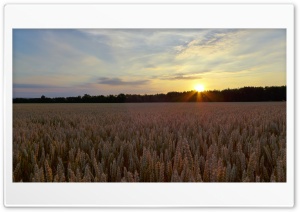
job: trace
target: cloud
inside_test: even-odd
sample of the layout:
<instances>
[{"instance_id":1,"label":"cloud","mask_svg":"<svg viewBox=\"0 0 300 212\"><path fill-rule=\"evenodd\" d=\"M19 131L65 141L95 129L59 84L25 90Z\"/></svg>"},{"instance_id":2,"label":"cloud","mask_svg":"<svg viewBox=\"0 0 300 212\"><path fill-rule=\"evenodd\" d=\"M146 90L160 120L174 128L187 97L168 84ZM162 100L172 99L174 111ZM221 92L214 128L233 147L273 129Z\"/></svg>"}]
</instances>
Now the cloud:
<instances>
[{"instance_id":1,"label":"cloud","mask_svg":"<svg viewBox=\"0 0 300 212\"><path fill-rule=\"evenodd\" d=\"M201 78L203 77L198 74L180 74L176 73L178 74L168 75L160 76L156 76L152 77L153 79L168 80L172 81L179 80L194 80L203 79Z\"/></svg>"},{"instance_id":2,"label":"cloud","mask_svg":"<svg viewBox=\"0 0 300 212\"><path fill-rule=\"evenodd\" d=\"M102 77L100 78L99 79L98 84L103 84L116 86L123 85L143 85L148 83L150 81L148 80L139 80L129 81L125 81L119 78L112 78Z\"/></svg>"},{"instance_id":3,"label":"cloud","mask_svg":"<svg viewBox=\"0 0 300 212\"><path fill-rule=\"evenodd\" d=\"M49 85L33 84L13 84L13 87L16 88L24 88L28 89L27 88L31 89L34 88L32 89L43 88L54 88L54 86Z\"/></svg>"},{"instance_id":4,"label":"cloud","mask_svg":"<svg viewBox=\"0 0 300 212\"><path fill-rule=\"evenodd\" d=\"M218 73L231 73L233 72L243 74L245 70L251 70L258 75L262 74L258 71L266 72L269 70L285 71L284 65L285 63L285 30L255 29L246 29L224 30L208 30L200 37L194 39L188 44L184 46L178 46L174 48L176 54L176 60L182 62L182 64L187 64L191 65L189 69L190 71L192 67L199 69L204 69L211 70L209 74ZM265 69L258 69L264 65Z\"/></svg>"},{"instance_id":5,"label":"cloud","mask_svg":"<svg viewBox=\"0 0 300 212\"><path fill-rule=\"evenodd\" d=\"M163 78L163 80L189 80L202 79L202 77L198 76L190 76L176 75L178 76L170 77Z\"/></svg>"},{"instance_id":6,"label":"cloud","mask_svg":"<svg viewBox=\"0 0 300 212\"><path fill-rule=\"evenodd\" d=\"M176 89L183 90L189 89L196 80L200 79L213 88L220 89L230 85L239 86L243 84L264 85L274 85L278 82L284 83L286 70L286 30L282 29L138 29L111 29L37 30L14 30L13 75L14 89L41 92L49 91L58 92L63 91L81 94L85 92L92 94L100 91L108 94L122 92L132 93L162 92ZM277 80L275 84L273 78Z\"/></svg>"},{"instance_id":7,"label":"cloud","mask_svg":"<svg viewBox=\"0 0 300 212\"><path fill-rule=\"evenodd\" d=\"M216 30L212 30L207 33L200 41L201 42L195 44L202 46L214 46L218 44L219 43L223 42L228 39L233 37L233 36L243 30L233 29L218 29Z\"/></svg>"}]
</instances>

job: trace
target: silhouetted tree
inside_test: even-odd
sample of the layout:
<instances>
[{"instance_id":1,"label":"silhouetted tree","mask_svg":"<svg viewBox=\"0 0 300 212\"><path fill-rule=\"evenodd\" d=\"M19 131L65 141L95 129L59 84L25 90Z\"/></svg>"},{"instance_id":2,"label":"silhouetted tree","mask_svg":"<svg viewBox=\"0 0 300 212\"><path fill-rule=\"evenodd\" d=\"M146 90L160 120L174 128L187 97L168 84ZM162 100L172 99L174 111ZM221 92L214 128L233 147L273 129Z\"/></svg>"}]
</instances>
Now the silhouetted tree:
<instances>
[{"instance_id":1,"label":"silhouetted tree","mask_svg":"<svg viewBox=\"0 0 300 212\"><path fill-rule=\"evenodd\" d=\"M122 103L124 103L126 100L126 95L122 93L118 95L117 98L117 102Z\"/></svg>"},{"instance_id":2,"label":"silhouetted tree","mask_svg":"<svg viewBox=\"0 0 300 212\"><path fill-rule=\"evenodd\" d=\"M88 94L84 94L84 96L72 97L62 97L48 98L43 95L39 98L14 98L12 103L113 103L136 102L243 102L276 101L286 101L286 86L273 86L269 87L245 87L237 89L226 89L221 91L217 90L210 90L201 92L191 91L177 92L173 91L166 94L154 94L150 95L148 94L143 95L135 94L127 94L121 93L118 95L113 95L103 96L105 95L92 96Z\"/></svg>"}]
</instances>

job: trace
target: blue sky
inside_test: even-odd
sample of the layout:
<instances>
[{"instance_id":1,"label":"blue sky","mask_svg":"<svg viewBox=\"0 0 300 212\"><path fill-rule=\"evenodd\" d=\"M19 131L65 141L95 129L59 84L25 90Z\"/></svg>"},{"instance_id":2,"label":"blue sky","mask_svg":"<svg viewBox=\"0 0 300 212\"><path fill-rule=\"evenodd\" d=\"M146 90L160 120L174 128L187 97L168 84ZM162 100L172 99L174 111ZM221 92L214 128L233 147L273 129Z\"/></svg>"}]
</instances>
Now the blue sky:
<instances>
[{"instance_id":1,"label":"blue sky","mask_svg":"<svg viewBox=\"0 0 300 212\"><path fill-rule=\"evenodd\" d=\"M43 95L50 97L60 97L75 96L87 94L94 95L103 95L124 93L137 94L146 94L165 93L171 91L187 91L195 89L195 85L202 84L208 90L244 87L245 86L277 86L286 85L286 31L282 29L13 29L13 97L39 97Z\"/></svg>"}]
</instances>

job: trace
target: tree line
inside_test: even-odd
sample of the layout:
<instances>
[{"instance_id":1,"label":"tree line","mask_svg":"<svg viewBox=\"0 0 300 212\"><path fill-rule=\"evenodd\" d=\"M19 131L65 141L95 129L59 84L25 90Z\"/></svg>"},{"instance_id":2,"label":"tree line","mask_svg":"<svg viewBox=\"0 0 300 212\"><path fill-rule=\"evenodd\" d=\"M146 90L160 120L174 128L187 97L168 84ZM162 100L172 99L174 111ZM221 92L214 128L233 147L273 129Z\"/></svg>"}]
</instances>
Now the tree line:
<instances>
[{"instance_id":1,"label":"tree line","mask_svg":"<svg viewBox=\"0 0 300 212\"><path fill-rule=\"evenodd\" d=\"M151 102L249 102L272 101L286 101L286 86L272 86L268 87L246 87L234 89L214 90L209 90L201 92L198 92L194 90L190 91L178 92L169 92L166 94L143 94L145 95L137 94L125 94L121 93L117 95L111 95L103 96L105 95L92 96L88 94L84 94L83 96L71 97L60 97L50 98L43 95L39 98L14 98L12 103L128 103Z\"/></svg>"}]
</instances>

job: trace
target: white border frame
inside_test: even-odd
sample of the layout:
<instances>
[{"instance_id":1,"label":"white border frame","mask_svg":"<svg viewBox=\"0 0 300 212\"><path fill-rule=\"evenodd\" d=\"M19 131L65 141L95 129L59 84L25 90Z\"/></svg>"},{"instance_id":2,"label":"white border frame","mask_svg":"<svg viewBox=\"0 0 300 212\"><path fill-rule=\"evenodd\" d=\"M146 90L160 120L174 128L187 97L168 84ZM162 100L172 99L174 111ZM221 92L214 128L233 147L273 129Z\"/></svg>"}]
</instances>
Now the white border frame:
<instances>
[{"instance_id":1,"label":"white border frame","mask_svg":"<svg viewBox=\"0 0 300 212\"><path fill-rule=\"evenodd\" d=\"M9 4L4 7L4 145L4 206L9 207L31 207L35 206L44 207L50 206L55 207L93 207L97 206L106 207L139 207L143 206L160 207L196 207L200 206L225 207L240 206L263 207L292 207L294 203L294 6L290 4L267 4L256 5L218 4L212 5L206 4L77 4ZM283 28L287 29L287 139L287 183L282 183L12 183L12 32L13 28Z\"/></svg>"}]
</instances>

